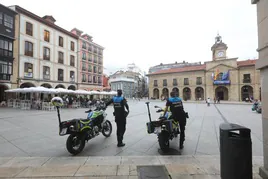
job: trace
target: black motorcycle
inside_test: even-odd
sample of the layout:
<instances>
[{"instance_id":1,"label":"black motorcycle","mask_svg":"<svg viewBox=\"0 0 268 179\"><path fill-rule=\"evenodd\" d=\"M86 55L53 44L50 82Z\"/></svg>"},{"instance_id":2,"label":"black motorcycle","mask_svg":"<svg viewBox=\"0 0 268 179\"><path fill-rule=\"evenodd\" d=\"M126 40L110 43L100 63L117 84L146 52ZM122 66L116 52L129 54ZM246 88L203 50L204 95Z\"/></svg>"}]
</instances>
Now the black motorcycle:
<instances>
[{"instance_id":1,"label":"black motorcycle","mask_svg":"<svg viewBox=\"0 0 268 179\"><path fill-rule=\"evenodd\" d=\"M85 146L85 142L99 135L100 131L106 138L110 136L112 132L112 125L110 121L106 119L107 114L105 113L106 107L103 105L98 105L95 110L89 110L85 112L88 113L87 119L74 119L66 121L61 121L59 109L61 107L57 106L56 107L58 116L59 126L59 134L60 136L69 135L69 136L66 142L66 147L69 153L75 155L79 154L83 150Z\"/></svg>"},{"instance_id":2,"label":"black motorcycle","mask_svg":"<svg viewBox=\"0 0 268 179\"><path fill-rule=\"evenodd\" d=\"M157 106L153 106L156 108L158 108L157 113L161 113L159 118L157 119L159 120L152 121L149 107L149 102L146 102L148 110L149 120L149 121L151 121L146 123L148 135L153 133L157 134L158 138L158 142L160 147L163 152L167 152L169 149L169 140L173 140L172 139L177 137L179 133L179 123L176 121L172 119L172 115L171 112L167 112L164 117L164 111L161 107ZM188 113L185 114L188 116Z\"/></svg>"}]
</instances>

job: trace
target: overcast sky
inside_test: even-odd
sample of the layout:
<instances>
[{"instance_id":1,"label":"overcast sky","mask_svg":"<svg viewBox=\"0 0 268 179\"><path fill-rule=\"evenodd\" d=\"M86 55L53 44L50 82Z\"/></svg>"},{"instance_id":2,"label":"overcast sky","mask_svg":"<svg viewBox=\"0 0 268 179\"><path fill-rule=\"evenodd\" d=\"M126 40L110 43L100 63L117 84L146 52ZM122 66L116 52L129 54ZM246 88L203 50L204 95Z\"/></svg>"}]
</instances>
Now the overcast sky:
<instances>
[{"instance_id":1,"label":"overcast sky","mask_svg":"<svg viewBox=\"0 0 268 179\"><path fill-rule=\"evenodd\" d=\"M1 3L7 6L12 5L18 5L40 16L51 15L56 19L56 24L67 30L70 30L75 27L92 36L94 42L105 47L104 54L104 65L107 70L112 71L124 67L133 62L143 70L148 71L149 67L163 63L169 63L185 61L192 62L202 62L211 60L212 54L210 49L213 44L218 31L229 48L227 52L228 57L239 57L239 60L258 58L257 50L257 27L256 6L251 4L251 0L130 0L77 0L73 1L69 0L48 0L44 1L34 0L1 0Z\"/></svg>"}]
</instances>

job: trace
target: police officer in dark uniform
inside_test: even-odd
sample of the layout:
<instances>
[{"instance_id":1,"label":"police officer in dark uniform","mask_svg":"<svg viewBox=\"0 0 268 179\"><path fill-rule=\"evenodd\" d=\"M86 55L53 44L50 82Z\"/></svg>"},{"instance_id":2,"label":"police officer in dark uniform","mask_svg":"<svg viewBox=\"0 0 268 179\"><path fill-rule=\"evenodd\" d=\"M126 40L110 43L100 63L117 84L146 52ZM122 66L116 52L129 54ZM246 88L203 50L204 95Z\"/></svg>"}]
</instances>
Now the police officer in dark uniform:
<instances>
[{"instance_id":1,"label":"police officer in dark uniform","mask_svg":"<svg viewBox=\"0 0 268 179\"><path fill-rule=\"evenodd\" d=\"M118 143L117 145L118 147L122 147L125 146L125 143L123 143L123 136L125 132L126 128L126 118L129 113L129 107L125 98L123 97L122 96L122 90L117 90L117 96L113 97L111 100L106 103L106 106L110 105L112 102L114 106L114 113L113 113L115 117L115 121L117 125L117 139ZM125 108L126 106L127 111L126 113Z\"/></svg>"},{"instance_id":2,"label":"police officer in dark uniform","mask_svg":"<svg viewBox=\"0 0 268 179\"><path fill-rule=\"evenodd\" d=\"M185 133L186 119L186 115L183 106L181 98L178 97L178 93L177 95L176 92L171 92L170 95L171 97L167 99L166 108L164 114L165 115L168 109L169 106L172 114L172 116L174 120L179 122L180 130L180 149L183 149L183 145L185 138Z\"/></svg>"}]
</instances>

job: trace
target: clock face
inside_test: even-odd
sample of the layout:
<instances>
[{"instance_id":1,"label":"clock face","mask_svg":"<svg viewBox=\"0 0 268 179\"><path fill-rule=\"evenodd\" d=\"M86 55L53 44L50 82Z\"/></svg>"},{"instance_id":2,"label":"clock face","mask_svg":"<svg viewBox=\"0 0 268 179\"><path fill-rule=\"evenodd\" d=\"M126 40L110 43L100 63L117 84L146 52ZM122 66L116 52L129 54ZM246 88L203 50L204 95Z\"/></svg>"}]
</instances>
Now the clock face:
<instances>
[{"instance_id":1,"label":"clock face","mask_svg":"<svg viewBox=\"0 0 268 179\"><path fill-rule=\"evenodd\" d=\"M224 56L224 52L220 51L222 52L218 52L218 57L223 57Z\"/></svg>"}]
</instances>

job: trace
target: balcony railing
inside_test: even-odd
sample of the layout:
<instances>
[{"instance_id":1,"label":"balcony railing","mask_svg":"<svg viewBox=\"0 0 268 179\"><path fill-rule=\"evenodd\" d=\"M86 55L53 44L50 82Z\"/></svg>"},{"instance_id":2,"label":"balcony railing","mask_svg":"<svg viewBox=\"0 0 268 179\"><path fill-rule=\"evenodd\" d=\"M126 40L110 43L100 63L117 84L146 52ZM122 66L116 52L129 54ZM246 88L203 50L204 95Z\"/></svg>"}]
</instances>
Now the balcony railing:
<instances>
[{"instance_id":1,"label":"balcony railing","mask_svg":"<svg viewBox=\"0 0 268 179\"><path fill-rule=\"evenodd\" d=\"M63 64L63 59L58 59L58 63Z\"/></svg>"},{"instance_id":2,"label":"balcony railing","mask_svg":"<svg viewBox=\"0 0 268 179\"><path fill-rule=\"evenodd\" d=\"M74 68L75 64L73 61L73 64L71 61L70 66L73 66Z\"/></svg>"},{"instance_id":3,"label":"balcony railing","mask_svg":"<svg viewBox=\"0 0 268 179\"><path fill-rule=\"evenodd\" d=\"M163 83L163 86L167 86L167 83Z\"/></svg>"},{"instance_id":4,"label":"balcony railing","mask_svg":"<svg viewBox=\"0 0 268 179\"><path fill-rule=\"evenodd\" d=\"M88 61L92 62L92 58L88 58Z\"/></svg>"},{"instance_id":5,"label":"balcony railing","mask_svg":"<svg viewBox=\"0 0 268 179\"><path fill-rule=\"evenodd\" d=\"M98 60L94 59L94 63L97 63L97 61Z\"/></svg>"},{"instance_id":6,"label":"balcony railing","mask_svg":"<svg viewBox=\"0 0 268 179\"><path fill-rule=\"evenodd\" d=\"M82 48L85 49L86 49L86 45L82 45Z\"/></svg>"},{"instance_id":7,"label":"balcony railing","mask_svg":"<svg viewBox=\"0 0 268 179\"><path fill-rule=\"evenodd\" d=\"M10 74L0 74L0 80L3 80L10 81Z\"/></svg>"},{"instance_id":8,"label":"balcony railing","mask_svg":"<svg viewBox=\"0 0 268 179\"><path fill-rule=\"evenodd\" d=\"M189 82L184 82L184 85L189 85Z\"/></svg>"},{"instance_id":9,"label":"balcony railing","mask_svg":"<svg viewBox=\"0 0 268 179\"><path fill-rule=\"evenodd\" d=\"M33 73L31 72L24 72L24 77L27 78L33 78Z\"/></svg>"},{"instance_id":10,"label":"balcony railing","mask_svg":"<svg viewBox=\"0 0 268 179\"><path fill-rule=\"evenodd\" d=\"M82 68L82 71L86 71L86 68Z\"/></svg>"},{"instance_id":11,"label":"balcony railing","mask_svg":"<svg viewBox=\"0 0 268 179\"><path fill-rule=\"evenodd\" d=\"M196 85L202 85L202 81L198 81L197 80Z\"/></svg>"},{"instance_id":12,"label":"balcony railing","mask_svg":"<svg viewBox=\"0 0 268 179\"><path fill-rule=\"evenodd\" d=\"M97 53L97 50L94 49L94 53L98 54Z\"/></svg>"},{"instance_id":13,"label":"balcony railing","mask_svg":"<svg viewBox=\"0 0 268 179\"><path fill-rule=\"evenodd\" d=\"M251 83L251 79L243 79L243 83Z\"/></svg>"},{"instance_id":14,"label":"balcony railing","mask_svg":"<svg viewBox=\"0 0 268 179\"><path fill-rule=\"evenodd\" d=\"M44 74L43 75L43 79L48 80L50 80L50 75Z\"/></svg>"},{"instance_id":15,"label":"balcony railing","mask_svg":"<svg viewBox=\"0 0 268 179\"><path fill-rule=\"evenodd\" d=\"M92 49L91 46L90 48L89 46L88 51L90 51L91 53Z\"/></svg>"},{"instance_id":16,"label":"balcony railing","mask_svg":"<svg viewBox=\"0 0 268 179\"><path fill-rule=\"evenodd\" d=\"M154 87L158 87L158 84L154 84Z\"/></svg>"},{"instance_id":17,"label":"balcony railing","mask_svg":"<svg viewBox=\"0 0 268 179\"><path fill-rule=\"evenodd\" d=\"M179 84L177 82L173 82L173 86L177 86Z\"/></svg>"}]
</instances>

